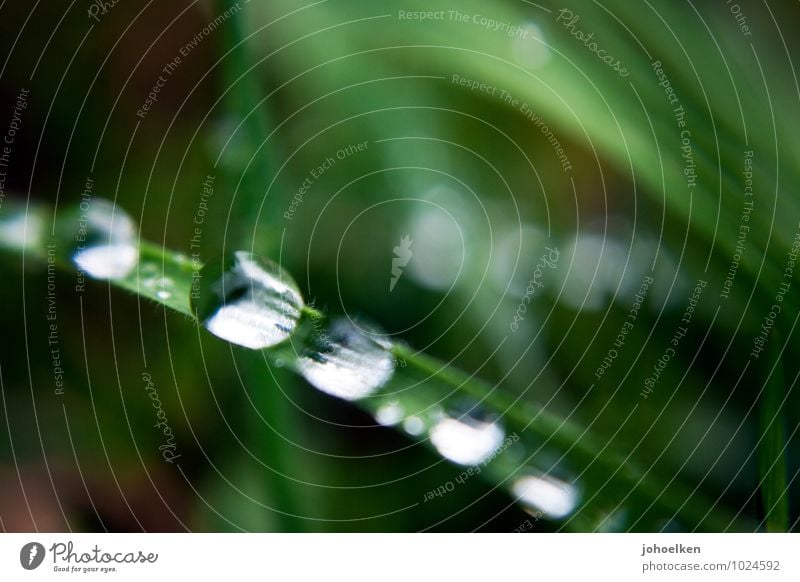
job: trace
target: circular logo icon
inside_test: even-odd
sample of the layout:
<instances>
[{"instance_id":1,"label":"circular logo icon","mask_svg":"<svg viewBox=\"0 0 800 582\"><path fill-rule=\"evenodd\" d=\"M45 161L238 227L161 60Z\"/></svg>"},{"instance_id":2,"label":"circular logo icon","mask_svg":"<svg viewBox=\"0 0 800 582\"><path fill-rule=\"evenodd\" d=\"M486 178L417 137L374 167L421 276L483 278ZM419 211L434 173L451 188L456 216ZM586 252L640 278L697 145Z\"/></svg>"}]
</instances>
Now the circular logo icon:
<instances>
[{"instance_id":1,"label":"circular logo icon","mask_svg":"<svg viewBox=\"0 0 800 582\"><path fill-rule=\"evenodd\" d=\"M20 552L20 562L23 568L27 570L32 570L41 565L45 557L45 549L43 545L37 542L30 542L23 546Z\"/></svg>"}]
</instances>

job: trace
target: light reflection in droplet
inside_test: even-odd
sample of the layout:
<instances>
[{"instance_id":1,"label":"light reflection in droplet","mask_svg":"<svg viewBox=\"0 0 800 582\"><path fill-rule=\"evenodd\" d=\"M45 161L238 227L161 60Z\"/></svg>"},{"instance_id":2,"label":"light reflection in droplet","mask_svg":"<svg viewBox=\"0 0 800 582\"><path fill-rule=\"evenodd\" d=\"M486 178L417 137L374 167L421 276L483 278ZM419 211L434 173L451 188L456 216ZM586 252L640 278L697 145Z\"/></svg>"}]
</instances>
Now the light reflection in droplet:
<instances>
[{"instance_id":1,"label":"light reflection in droplet","mask_svg":"<svg viewBox=\"0 0 800 582\"><path fill-rule=\"evenodd\" d=\"M561 519L573 512L579 502L578 493L572 485L548 476L525 476L516 480L512 486L512 491L515 497L530 511L540 511L546 516L552 519Z\"/></svg>"},{"instance_id":2,"label":"light reflection in droplet","mask_svg":"<svg viewBox=\"0 0 800 582\"><path fill-rule=\"evenodd\" d=\"M384 426L393 426L402 421L405 413L404 409L398 402L390 402L379 407L375 414L375 418L378 423Z\"/></svg>"},{"instance_id":3,"label":"light reflection in droplet","mask_svg":"<svg viewBox=\"0 0 800 582\"><path fill-rule=\"evenodd\" d=\"M142 285L155 293L156 297L165 301L169 299L173 296L174 282L171 278L155 275L157 276L147 277L142 280Z\"/></svg>"},{"instance_id":4,"label":"light reflection in droplet","mask_svg":"<svg viewBox=\"0 0 800 582\"><path fill-rule=\"evenodd\" d=\"M523 67L531 70L540 68L548 64L552 57L550 49L546 42L543 31L539 25L533 22L529 22L522 25L518 33L512 38L512 54L517 63Z\"/></svg>"},{"instance_id":5,"label":"light reflection in droplet","mask_svg":"<svg viewBox=\"0 0 800 582\"><path fill-rule=\"evenodd\" d=\"M480 463L494 452L502 442L506 432L498 425L492 422L482 422L468 417L462 420L446 417L437 422L430 432L431 442L440 454L452 462L464 465L472 465Z\"/></svg>"},{"instance_id":6,"label":"light reflection in droplet","mask_svg":"<svg viewBox=\"0 0 800 582\"><path fill-rule=\"evenodd\" d=\"M299 371L306 380L321 391L346 400L356 400L368 396L389 380L394 370L392 353L356 327L348 319L341 318L333 321L326 331L324 342L315 342L314 347L307 353L302 355L298 362Z\"/></svg>"},{"instance_id":7,"label":"light reflection in droplet","mask_svg":"<svg viewBox=\"0 0 800 582\"><path fill-rule=\"evenodd\" d=\"M89 276L96 279L117 279L125 277L134 269L138 261L139 253L136 238L136 225L130 216L111 202L101 198L95 198L88 204L88 208L81 207L77 222L77 237L66 242L72 247L72 259L76 266ZM74 219L68 214L68 220Z\"/></svg>"}]
</instances>

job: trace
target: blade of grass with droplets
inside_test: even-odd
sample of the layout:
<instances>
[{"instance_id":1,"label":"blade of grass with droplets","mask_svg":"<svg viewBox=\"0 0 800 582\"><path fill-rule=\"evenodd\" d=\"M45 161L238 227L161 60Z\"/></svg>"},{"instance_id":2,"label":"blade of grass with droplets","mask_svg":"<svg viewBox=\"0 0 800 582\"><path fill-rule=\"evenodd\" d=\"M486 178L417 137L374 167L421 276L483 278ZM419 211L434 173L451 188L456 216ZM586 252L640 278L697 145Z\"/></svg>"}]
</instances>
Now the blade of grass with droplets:
<instances>
[{"instance_id":1,"label":"blade of grass with droplets","mask_svg":"<svg viewBox=\"0 0 800 582\"><path fill-rule=\"evenodd\" d=\"M406 369L397 369L380 394L351 400L378 419L384 407L399 399L410 415L426 425L430 436L425 440L447 459L463 464L476 463L480 460L469 451L454 449L446 443L436 442L436 426L443 422L435 408L443 402L451 402L466 397L489 410L506 424L506 433L481 433L494 438L507 434L516 435L523 444L523 459L501 454L485 468L482 475L494 484L519 495L519 484L551 477L551 469L565 462L571 467L569 475L578 475L589 493L589 505L577 507L571 526L580 529L593 529L608 518L607 511L624 509L626 500L637 498L654 502L661 518L677 517L690 528L712 531L722 530L731 522L730 512L698 494L677 479L661 479L651 471L638 468L635 459L615 450L611 443L604 442L576 423L557 416L529 402L525 402L447 364L396 343L391 349L395 357L406 363ZM139 265L126 277L114 279L109 283L194 318L188 290L192 287L192 264L185 256L145 243L139 249ZM296 356L294 342L263 352L273 361ZM169 273L170 286L152 284L151 272ZM307 306L303 311L305 319L325 317ZM251 380L254 389L263 391L263 381L253 374ZM653 514L644 526L653 529L660 523ZM571 494L561 505L550 509L557 516L567 501L573 504ZM733 527L746 530L750 527L746 521L738 520ZM46 252L32 252L30 256L46 261ZM418 438L424 433L405 427L407 433ZM501 442L490 441L491 446L502 446Z\"/></svg>"}]
</instances>

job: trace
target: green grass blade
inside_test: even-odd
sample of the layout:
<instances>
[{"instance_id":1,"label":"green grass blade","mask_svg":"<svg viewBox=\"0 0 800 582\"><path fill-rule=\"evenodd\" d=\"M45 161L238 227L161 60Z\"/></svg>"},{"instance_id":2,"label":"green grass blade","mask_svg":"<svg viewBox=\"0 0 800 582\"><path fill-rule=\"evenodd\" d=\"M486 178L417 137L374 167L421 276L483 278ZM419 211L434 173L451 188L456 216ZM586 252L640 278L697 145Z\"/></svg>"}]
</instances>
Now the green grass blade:
<instances>
[{"instance_id":1,"label":"green grass blade","mask_svg":"<svg viewBox=\"0 0 800 582\"><path fill-rule=\"evenodd\" d=\"M658 508L661 516L675 516L691 528L707 531L722 531L730 526L738 530L752 529L746 520L732 520L731 512L699 494L679 479L663 479L652 470L639 468L635 458L615 450L614 446L572 420L563 418L445 363L395 343L395 356L403 359L411 376L398 370L386 397L364 398L353 403L372 415L376 414L378 406L403 393L410 408L427 409L446 398L468 397L506 420L508 434L517 434L533 453L529 459L536 466L536 456L543 454L548 458L559 455L581 474L593 493L603 489L603 496L593 495L594 504L580 509L572 524L579 529L587 529L598 523L608 503L625 503L631 496ZM121 288L193 318L189 293L197 265L184 255L166 250L149 243L140 243L139 265L127 278L109 281L111 285ZM495 460L483 474L484 478L503 489L509 487L521 465L510 459ZM266 357L274 362L288 354L291 345L259 352L246 352L255 358ZM261 374L249 374L253 394L279 392L264 385L262 368ZM289 462L269 443L263 444L260 454L275 456L277 462ZM30 259L47 260L47 254L30 249L26 253ZM264 438L264 426L260 421L254 435ZM289 523L282 527L298 529L289 511ZM306 316L321 317L313 309L305 308ZM287 502L291 497L278 492L274 497ZM266 411L271 421L280 422L271 411ZM153 285L154 274L168 274L156 277L160 285ZM420 386L419 390L406 392L410 386ZM255 404L259 408L269 403L260 401ZM61 262L58 266L65 268L68 264Z\"/></svg>"},{"instance_id":2,"label":"green grass blade","mask_svg":"<svg viewBox=\"0 0 800 582\"><path fill-rule=\"evenodd\" d=\"M785 418L783 408L786 390L780 351L781 342L777 333L773 332L771 339L773 365L763 388L759 405L759 425L760 439L758 449L758 471L760 482L760 487L767 531L772 532L789 532L789 514L786 453L787 447Z\"/></svg>"}]
</instances>

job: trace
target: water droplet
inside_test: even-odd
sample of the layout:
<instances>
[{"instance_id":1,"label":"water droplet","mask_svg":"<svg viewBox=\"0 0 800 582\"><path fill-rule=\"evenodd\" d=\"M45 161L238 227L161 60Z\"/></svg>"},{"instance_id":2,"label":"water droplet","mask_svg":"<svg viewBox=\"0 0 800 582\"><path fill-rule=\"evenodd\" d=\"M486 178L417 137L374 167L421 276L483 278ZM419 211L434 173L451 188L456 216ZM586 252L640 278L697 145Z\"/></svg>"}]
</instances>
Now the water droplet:
<instances>
[{"instance_id":1,"label":"water droplet","mask_svg":"<svg viewBox=\"0 0 800 582\"><path fill-rule=\"evenodd\" d=\"M404 409L398 402L390 402L379 407L375 415L376 421L383 426L393 426L402 421L405 413Z\"/></svg>"},{"instance_id":2,"label":"water droplet","mask_svg":"<svg viewBox=\"0 0 800 582\"><path fill-rule=\"evenodd\" d=\"M628 512L624 509L620 509L608 513L601 518L595 529L596 532L607 533L621 532L625 531L628 521Z\"/></svg>"},{"instance_id":3,"label":"water droplet","mask_svg":"<svg viewBox=\"0 0 800 582\"><path fill-rule=\"evenodd\" d=\"M453 462L464 465L475 465L489 457L501 444L505 435L504 429L494 422L481 420L471 415L466 415L459 418L449 417L442 418L430 431L431 442L441 455Z\"/></svg>"},{"instance_id":4,"label":"water droplet","mask_svg":"<svg viewBox=\"0 0 800 582\"><path fill-rule=\"evenodd\" d=\"M155 292L155 295L160 299L167 300L173 296L174 282L171 278L162 276L157 276L143 279L142 284L149 289Z\"/></svg>"},{"instance_id":5,"label":"water droplet","mask_svg":"<svg viewBox=\"0 0 800 582\"><path fill-rule=\"evenodd\" d=\"M405 419L403 423L403 429L410 435L414 436L418 436L424 433L425 429L425 425L423 420L416 416L412 416Z\"/></svg>"},{"instance_id":6,"label":"water droplet","mask_svg":"<svg viewBox=\"0 0 800 582\"><path fill-rule=\"evenodd\" d=\"M155 298L162 301L167 302L181 293L180 289L173 278L164 275L164 265L159 261L152 261L144 260L140 262L135 274L138 279L140 291L145 291L147 296Z\"/></svg>"},{"instance_id":7,"label":"water droplet","mask_svg":"<svg viewBox=\"0 0 800 582\"><path fill-rule=\"evenodd\" d=\"M518 34L513 37L512 42L512 52L516 61L522 66L528 69L538 69L549 63L552 57L550 49L545 40L544 34L540 26L533 22L529 22L522 25Z\"/></svg>"},{"instance_id":8,"label":"water droplet","mask_svg":"<svg viewBox=\"0 0 800 582\"><path fill-rule=\"evenodd\" d=\"M84 202L72 210L67 211L58 219L58 230L61 237L60 253L66 253L75 265L90 277L97 279L119 279L128 276L138 263L139 254L137 242L137 228L132 218L112 202L102 198L95 198L90 201Z\"/></svg>"},{"instance_id":9,"label":"water droplet","mask_svg":"<svg viewBox=\"0 0 800 582\"><path fill-rule=\"evenodd\" d=\"M561 519L572 513L578 503L578 495L575 487L568 483L546 476L533 476L529 475L517 479L512 486L512 491L515 497L531 512L539 511L551 519Z\"/></svg>"},{"instance_id":10,"label":"water droplet","mask_svg":"<svg viewBox=\"0 0 800 582\"><path fill-rule=\"evenodd\" d=\"M24 249L40 247L42 243L42 236L44 229L44 221L42 216L31 209L27 210L21 206L14 205L12 210L5 209L0 216L0 246Z\"/></svg>"},{"instance_id":11,"label":"water droplet","mask_svg":"<svg viewBox=\"0 0 800 582\"><path fill-rule=\"evenodd\" d=\"M389 380L394 370L394 357L387 349L385 341L379 341L366 334L345 318L335 319L325 330L315 330L311 348L302 354L297 364L301 375L310 383L321 391L346 400L356 400L368 396Z\"/></svg>"},{"instance_id":12,"label":"water droplet","mask_svg":"<svg viewBox=\"0 0 800 582\"><path fill-rule=\"evenodd\" d=\"M245 251L238 251L208 263L203 269L198 292L192 296L192 305L200 322L214 335L237 345L253 349L260 349L273 346L287 339L297 325L303 305L303 299L294 281L280 266L269 260Z\"/></svg>"}]
</instances>

